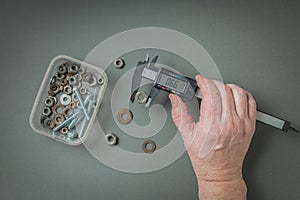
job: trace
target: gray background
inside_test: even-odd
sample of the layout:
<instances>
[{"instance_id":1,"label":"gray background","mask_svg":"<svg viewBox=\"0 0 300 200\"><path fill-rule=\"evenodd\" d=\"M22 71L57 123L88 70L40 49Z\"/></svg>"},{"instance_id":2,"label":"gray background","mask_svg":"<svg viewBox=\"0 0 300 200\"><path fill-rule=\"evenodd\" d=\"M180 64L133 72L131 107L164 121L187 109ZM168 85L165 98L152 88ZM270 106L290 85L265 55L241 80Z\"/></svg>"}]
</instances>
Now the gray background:
<instances>
[{"instance_id":1,"label":"gray background","mask_svg":"<svg viewBox=\"0 0 300 200\"><path fill-rule=\"evenodd\" d=\"M1 68L0 81L1 100L0 113L1 136L0 141L0 199L154 199L197 199L197 189L196 180L190 164L189 158L185 155L168 167L158 171L146 174L126 174L111 169L99 163L82 147L70 147L36 134L29 126L28 119L41 79L51 59L57 54L66 54L83 60L92 48L111 35L131 28L147 26L155 26L175 29L192 37L203 45L215 61L226 82L237 83L253 93L261 109L292 121L296 127L300 128L299 115L300 81L299 54L300 50L299 1L150 1L91 1L87 3L83 1L1 1L0 5L0 64ZM298 153L300 149L300 136L293 133L285 134L272 128L258 124L254 138L245 162L244 176L248 185L248 199L300 199L299 185L300 181L300 157Z\"/></svg>"}]
</instances>

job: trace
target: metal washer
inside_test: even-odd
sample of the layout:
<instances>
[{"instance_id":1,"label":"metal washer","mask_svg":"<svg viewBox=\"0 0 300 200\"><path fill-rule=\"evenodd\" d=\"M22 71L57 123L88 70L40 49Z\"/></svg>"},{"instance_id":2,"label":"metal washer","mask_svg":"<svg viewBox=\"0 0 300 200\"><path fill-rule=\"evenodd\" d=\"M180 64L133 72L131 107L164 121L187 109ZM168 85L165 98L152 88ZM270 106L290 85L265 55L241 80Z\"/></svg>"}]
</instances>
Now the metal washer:
<instances>
[{"instance_id":1,"label":"metal washer","mask_svg":"<svg viewBox=\"0 0 300 200\"><path fill-rule=\"evenodd\" d=\"M156 147L156 143L152 140L148 140L144 141L144 143L142 144L142 148L145 153L151 153L155 151ZM151 145L151 146L150 150L148 147L147 149L147 145Z\"/></svg>"},{"instance_id":2,"label":"metal washer","mask_svg":"<svg viewBox=\"0 0 300 200\"><path fill-rule=\"evenodd\" d=\"M120 123L124 125L128 124L132 121L133 117L132 112L128 109L121 109L118 111L117 118Z\"/></svg>"}]
</instances>

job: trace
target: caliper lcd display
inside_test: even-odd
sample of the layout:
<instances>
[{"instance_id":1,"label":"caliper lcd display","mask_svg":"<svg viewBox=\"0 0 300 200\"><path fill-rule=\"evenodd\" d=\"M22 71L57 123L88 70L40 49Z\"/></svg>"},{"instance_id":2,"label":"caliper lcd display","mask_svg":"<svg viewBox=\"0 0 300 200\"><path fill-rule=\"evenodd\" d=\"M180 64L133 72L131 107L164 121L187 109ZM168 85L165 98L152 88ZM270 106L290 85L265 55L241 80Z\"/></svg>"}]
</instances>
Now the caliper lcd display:
<instances>
[{"instance_id":1,"label":"caliper lcd display","mask_svg":"<svg viewBox=\"0 0 300 200\"><path fill-rule=\"evenodd\" d=\"M174 90L181 93L184 93L185 88L187 84L186 82L182 81L171 76L166 75L161 73L158 80L157 79L157 83L166 87L172 90Z\"/></svg>"}]
</instances>

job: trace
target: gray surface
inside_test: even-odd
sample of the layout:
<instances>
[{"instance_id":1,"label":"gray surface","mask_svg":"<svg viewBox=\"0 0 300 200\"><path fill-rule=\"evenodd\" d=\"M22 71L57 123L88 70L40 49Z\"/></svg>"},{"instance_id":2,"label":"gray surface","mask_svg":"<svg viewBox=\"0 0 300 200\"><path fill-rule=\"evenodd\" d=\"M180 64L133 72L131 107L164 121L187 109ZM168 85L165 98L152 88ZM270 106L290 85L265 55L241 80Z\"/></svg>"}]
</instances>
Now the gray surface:
<instances>
[{"instance_id":1,"label":"gray surface","mask_svg":"<svg viewBox=\"0 0 300 200\"><path fill-rule=\"evenodd\" d=\"M29 126L28 119L39 84L49 62L56 54L64 54L83 59L94 46L111 35L130 28L145 26L155 26L171 28L186 33L201 43L215 60L226 82L238 83L253 93L262 110L290 119L299 128L300 69L298 65L300 48L299 37L300 33L299 18L300 3L296 1L243 2L225 1L184 1L180 2L164 1L129 1L115 2L111 1L88 3L76 1L50 1L46 4L39 1L1 1L0 12L0 44L1 82L0 91L2 91L0 112L2 129L0 143L0 199L173 199L197 199L197 190L196 181L188 157L184 156L165 169L151 173L135 175L118 172L99 163L82 147L69 147L34 133ZM300 183L300 144L300 136L292 133L285 135L274 129L258 124L255 136L245 162L244 174L248 185L248 199L300 199L299 187Z\"/></svg>"}]
</instances>

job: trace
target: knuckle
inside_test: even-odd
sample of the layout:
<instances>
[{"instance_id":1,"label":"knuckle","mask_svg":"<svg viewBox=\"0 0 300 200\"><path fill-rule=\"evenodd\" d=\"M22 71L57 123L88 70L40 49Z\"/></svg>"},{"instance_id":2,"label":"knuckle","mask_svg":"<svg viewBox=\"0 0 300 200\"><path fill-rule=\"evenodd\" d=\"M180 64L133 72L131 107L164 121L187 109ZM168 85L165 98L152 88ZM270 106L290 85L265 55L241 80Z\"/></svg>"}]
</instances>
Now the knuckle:
<instances>
[{"instance_id":1,"label":"knuckle","mask_svg":"<svg viewBox=\"0 0 300 200\"><path fill-rule=\"evenodd\" d=\"M248 92L239 86L235 84L228 84L231 88L231 89L240 95L246 95L247 93Z\"/></svg>"}]
</instances>

